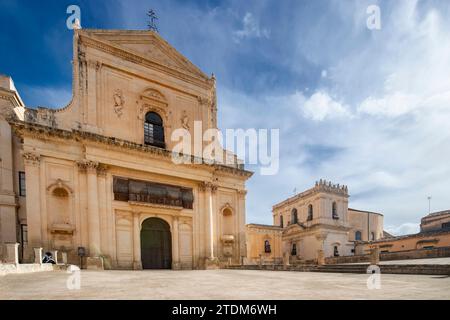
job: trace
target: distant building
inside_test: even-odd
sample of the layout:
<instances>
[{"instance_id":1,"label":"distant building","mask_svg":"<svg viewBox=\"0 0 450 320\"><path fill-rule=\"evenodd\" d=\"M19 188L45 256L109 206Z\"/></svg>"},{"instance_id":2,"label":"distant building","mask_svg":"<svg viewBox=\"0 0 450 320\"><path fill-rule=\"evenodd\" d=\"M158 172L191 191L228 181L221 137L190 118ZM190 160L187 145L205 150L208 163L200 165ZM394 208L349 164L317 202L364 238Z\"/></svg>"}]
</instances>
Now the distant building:
<instances>
[{"instance_id":1,"label":"distant building","mask_svg":"<svg viewBox=\"0 0 450 320\"><path fill-rule=\"evenodd\" d=\"M399 236L384 237L373 242L363 242L358 246L358 250L362 253L369 253L370 247L374 246L379 247L381 253L385 253L405 251L410 251L424 249L433 249L437 248L450 247L450 210L432 213L422 218L421 221L420 232L415 234L411 234Z\"/></svg>"},{"instance_id":2,"label":"distant building","mask_svg":"<svg viewBox=\"0 0 450 320\"><path fill-rule=\"evenodd\" d=\"M432 213L422 218L420 228L421 232L433 231L446 230L450 230L450 210L445 210L447 211L443 211Z\"/></svg>"},{"instance_id":3,"label":"distant building","mask_svg":"<svg viewBox=\"0 0 450 320\"><path fill-rule=\"evenodd\" d=\"M348 208L348 200L349 196L347 186L336 185L320 179L312 188L287 199L273 206L273 226L269 226L254 224L247 225L247 263L254 263L262 259L275 262L280 261L289 256L290 260L315 261L321 257L346 256L355 254L358 242L379 240L384 237L383 224L383 215L379 213L359 210Z\"/></svg>"}]
</instances>

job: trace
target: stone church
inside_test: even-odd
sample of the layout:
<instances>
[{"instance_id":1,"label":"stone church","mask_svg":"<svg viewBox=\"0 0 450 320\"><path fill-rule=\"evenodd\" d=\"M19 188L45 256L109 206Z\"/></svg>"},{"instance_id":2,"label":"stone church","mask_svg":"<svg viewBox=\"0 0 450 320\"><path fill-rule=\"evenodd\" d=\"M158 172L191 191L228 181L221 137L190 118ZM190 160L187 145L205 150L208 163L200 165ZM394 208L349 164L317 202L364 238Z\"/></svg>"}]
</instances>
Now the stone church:
<instances>
[{"instance_id":1,"label":"stone church","mask_svg":"<svg viewBox=\"0 0 450 320\"><path fill-rule=\"evenodd\" d=\"M273 225L247 224L247 255L246 260L248 264L263 263L320 263L323 259L331 257L360 255L366 253L360 244L372 242L383 238L385 234L383 227L384 216L379 213L353 209L348 206L349 191L347 186L332 183L321 179L311 188L295 195L273 206L272 210L273 220Z\"/></svg>"},{"instance_id":2,"label":"stone church","mask_svg":"<svg viewBox=\"0 0 450 320\"><path fill-rule=\"evenodd\" d=\"M32 262L36 247L68 253L68 263L78 264L80 254L89 268L150 269L154 268L193 269L215 267L223 263L241 263L246 254L245 225L245 182L252 175L237 160L230 164L200 160L192 164L175 164L172 160L172 131L182 127L193 134L194 121L201 121L203 131L217 127L217 112L215 78L206 75L153 31L96 30L75 30L73 41L73 97L68 105L60 109L26 108L10 77L2 76L0 82L0 243L19 242L20 262Z\"/></svg>"}]
</instances>

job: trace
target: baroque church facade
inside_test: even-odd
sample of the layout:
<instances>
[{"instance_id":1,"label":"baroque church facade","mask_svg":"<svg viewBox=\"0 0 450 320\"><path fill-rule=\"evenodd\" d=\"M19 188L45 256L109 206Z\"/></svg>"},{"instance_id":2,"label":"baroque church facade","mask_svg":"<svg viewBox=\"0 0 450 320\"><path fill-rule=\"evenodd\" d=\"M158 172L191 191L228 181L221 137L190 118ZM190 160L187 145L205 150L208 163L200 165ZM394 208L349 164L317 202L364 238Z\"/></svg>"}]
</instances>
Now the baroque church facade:
<instances>
[{"instance_id":1,"label":"baroque church facade","mask_svg":"<svg viewBox=\"0 0 450 320\"><path fill-rule=\"evenodd\" d=\"M73 98L67 106L59 109L25 107L10 77L0 77L0 138L1 142L0 201L0 240L1 244L19 242L21 262L33 262L33 247L68 252L68 263L79 264L79 255L84 255L88 268L150 269L154 268L197 269L215 267L223 263L241 263L246 254L245 225L245 182L252 175L237 160L230 164L200 160L192 164L176 164L171 160L174 143L170 138L174 129L183 128L193 134L194 121L202 121L202 131L217 127L217 110L215 78L207 76L172 47L156 33L151 31L99 30L74 30L73 49Z\"/></svg>"}]
</instances>

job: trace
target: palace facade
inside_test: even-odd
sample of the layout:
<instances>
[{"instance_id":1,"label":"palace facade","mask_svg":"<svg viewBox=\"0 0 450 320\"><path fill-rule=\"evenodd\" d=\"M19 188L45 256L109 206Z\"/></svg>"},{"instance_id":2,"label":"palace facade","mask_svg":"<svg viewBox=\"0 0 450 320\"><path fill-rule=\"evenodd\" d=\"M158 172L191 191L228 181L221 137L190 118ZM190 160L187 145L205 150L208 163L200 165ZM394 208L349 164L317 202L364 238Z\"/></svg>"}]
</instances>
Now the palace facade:
<instances>
[{"instance_id":1,"label":"palace facade","mask_svg":"<svg viewBox=\"0 0 450 320\"><path fill-rule=\"evenodd\" d=\"M251 264L258 263L279 263L296 262L315 263L327 257L358 255L363 248L357 246L358 243L378 240L384 237L383 224L383 214L348 208L348 200L349 196L347 186L332 183L321 179L312 188L287 199L273 206L273 225L247 224L247 263Z\"/></svg>"},{"instance_id":2,"label":"palace facade","mask_svg":"<svg viewBox=\"0 0 450 320\"><path fill-rule=\"evenodd\" d=\"M207 161L201 157L192 164L174 164L171 151L176 143L170 138L175 129L184 128L193 136L194 121L201 121L201 131L218 127L215 78L207 76L153 31L95 30L74 30L73 47L73 99L67 106L59 109L25 107L9 76L0 77L0 165L0 243L20 243L21 262L33 262L33 248L39 247L68 253L68 263L79 264L79 255L84 255L88 267L136 269L150 268L194 269L218 266L222 262L240 263L245 255L245 182L252 175L236 160L231 164ZM193 154L183 155L195 159Z\"/></svg>"}]
</instances>

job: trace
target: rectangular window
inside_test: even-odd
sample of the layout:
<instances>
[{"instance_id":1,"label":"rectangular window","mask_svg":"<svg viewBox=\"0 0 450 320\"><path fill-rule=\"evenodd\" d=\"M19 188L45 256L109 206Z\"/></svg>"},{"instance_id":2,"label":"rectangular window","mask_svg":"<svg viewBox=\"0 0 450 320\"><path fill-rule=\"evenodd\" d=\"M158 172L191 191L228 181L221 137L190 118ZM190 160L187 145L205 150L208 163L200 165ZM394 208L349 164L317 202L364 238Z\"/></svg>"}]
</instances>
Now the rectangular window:
<instances>
[{"instance_id":1,"label":"rectangular window","mask_svg":"<svg viewBox=\"0 0 450 320\"><path fill-rule=\"evenodd\" d=\"M26 195L25 178L25 172L19 172L19 195L25 197Z\"/></svg>"},{"instance_id":2,"label":"rectangular window","mask_svg":"<svg viewBox=\"0 0 450 320\"><path fill-rule=\"evenodd\" d=\"M22 224L21 227L21 242L23 246L29 245L28 244L28 230L27 225Z\"/></svg>"}]
</instances>

